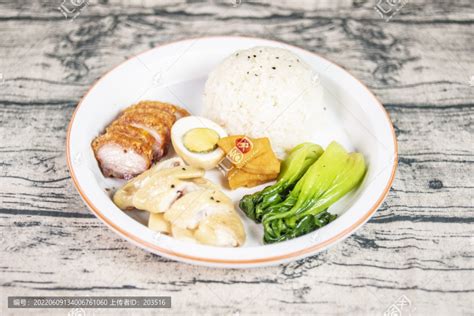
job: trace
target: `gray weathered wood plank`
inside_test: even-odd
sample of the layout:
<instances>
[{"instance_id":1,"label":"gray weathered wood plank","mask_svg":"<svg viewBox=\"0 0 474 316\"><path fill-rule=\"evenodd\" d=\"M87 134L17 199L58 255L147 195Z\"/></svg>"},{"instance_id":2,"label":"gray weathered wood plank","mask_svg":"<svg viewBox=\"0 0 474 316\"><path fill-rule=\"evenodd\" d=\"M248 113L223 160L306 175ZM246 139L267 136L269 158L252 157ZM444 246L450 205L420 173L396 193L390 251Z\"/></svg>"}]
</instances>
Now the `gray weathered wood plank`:
<instances>
[{"instance_id":1,"label":"gray weathered wood plank","mask_svg":"<svg viewBox=\"0 0 474 316\"><path fill-rule=\"evenodd\" d=\"M14 314L4 306L8 295L172 295L173 302L172 314L264 314L268 313L381 314L403 294L411 300L411 314L473 314L473 187L474 155L473 148L474 88L468 81L474 74L474 6L471 1L411 1L387 24L373 9L376 1L309 1L244 1L234 9L231 1L202 2L118 0L91 2L73 22L66 20L57 9L61 1L0 1L0 127L0 290L2 314ZM319 53L349 70L371 88L383 102L395 125L400 147L399 169L392 190L380 209L364 227L345 241L316 256L288 264L264 269L218 270L181 264L145 252L118 237L88 211L70 181L65 160L65 131L75 105L93 82L113 66L142 51L170 41L206 35L241 35L276 39ZM136 315L136 311L104 310L94 314ZM34 314L50 315L52 311L38 310ZM59 316L68 311L56 310Z\"/></svg>"}]
</instances>

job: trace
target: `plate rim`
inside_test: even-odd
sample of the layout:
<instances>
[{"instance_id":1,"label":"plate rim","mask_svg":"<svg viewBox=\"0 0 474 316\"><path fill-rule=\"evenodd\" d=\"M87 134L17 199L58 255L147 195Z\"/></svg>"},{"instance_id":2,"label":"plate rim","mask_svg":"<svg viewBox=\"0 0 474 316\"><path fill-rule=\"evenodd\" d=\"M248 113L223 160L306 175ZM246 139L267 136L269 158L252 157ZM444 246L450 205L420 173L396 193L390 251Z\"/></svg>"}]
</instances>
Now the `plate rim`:
<instances>
[{"instance_id":1,"label":"plate rim","mask_svg":"<svg viewBox=\"0 0 474 316\"><path fill-rule=\"evenodd\" d=\"M223 267L227 265L231 265L237 267L241 266L246 267L276 264L286 261L295 260L308 254L314 253L336 243L341 241L349 236L366 222L377 210L388 194L393 183L398 165L398 144L393 124L387 111L382 104L369 88L350 72L338 64L316 53L300 47L282 42L263 38L244 36L206 36L200 37L188 38L170 42L141 52L130 57L113 67L94 82L82 97L74 110L67 128L66 145L66 160L70 175L76 190L90 211L116 233L122 237L145 249L176 260L204 265L213 265ZM126 63L142 55L162 47L189 41L207 40L208 39L230 39L261 40L302 50L308 53L324 60L336 67L345 72L358 82L374 100L384 113L391 131L394 151L392 170L386 186L381 194L369 210L353 224L329 239L306 248L280 255L270 257L240 260L211 258L199 257L173 251L156 245L144 240L138 236L127 232L104 215L92 202L83 191L74 172L71 156L70 147L70 136L75 117L84 100L95 87L101 81L117 68Z\"/></svg>"}]
</instances>

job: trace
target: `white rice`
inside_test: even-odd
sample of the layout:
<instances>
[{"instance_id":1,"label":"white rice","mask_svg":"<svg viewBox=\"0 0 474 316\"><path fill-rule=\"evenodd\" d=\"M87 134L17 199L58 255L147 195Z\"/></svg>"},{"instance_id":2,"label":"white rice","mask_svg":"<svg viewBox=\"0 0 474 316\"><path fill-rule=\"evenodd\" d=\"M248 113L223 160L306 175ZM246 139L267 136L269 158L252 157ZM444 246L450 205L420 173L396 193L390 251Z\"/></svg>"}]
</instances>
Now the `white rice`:
<instances>
[{"instance_id":1,"label":"white rice","mask_svg":"<svg viewBox=\"0 0 474 316\"><path fill-rule=\"evenodd\" d=\"M227 58L211 72L205 86L204 97L204 115L224 127L229 135L244 134L252 138L269 137L274 150L280 158L284 157L286 151L305 141L311 140L311 133L317 126L325 121L325 111L323 103L323 91L318 75L312 71L310 67L297 56L288 50L272 47L254 47L254 48L238 51Z\"/></svg>"}]
</instances>

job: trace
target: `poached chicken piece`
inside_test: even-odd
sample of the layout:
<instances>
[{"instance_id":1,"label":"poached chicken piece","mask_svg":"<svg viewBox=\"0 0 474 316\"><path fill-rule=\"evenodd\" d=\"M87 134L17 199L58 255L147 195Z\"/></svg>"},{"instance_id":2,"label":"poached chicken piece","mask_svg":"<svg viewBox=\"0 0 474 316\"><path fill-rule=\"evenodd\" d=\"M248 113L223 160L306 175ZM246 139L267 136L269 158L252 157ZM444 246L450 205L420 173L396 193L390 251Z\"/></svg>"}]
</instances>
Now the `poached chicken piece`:
<instances>
[{"instance_id":1,"label":"poached chicken piece","mask_svg":"<svg viewBox=\"0 0 474 316\"><path fill-rule=\"evenodd\" d=\"M162 170L166 169L171 170L176 167L186 167L184 162L181 158L177 157L176 158L172 158L159 162L161 163L156 164L147 171L143 173L129 181L120 189L114 194L113 199L114 203L121 209L126 210L130 210L135 208L133 204L133 200L136 192L141 188L147 186L147 184L153 180L152 175L158 174Z\"/></svg>"},{"instance_id":2,"label":"poached chicken piece","mask_svg":"<svg viewBox=\"0 0 474 316\"><path fill-rule=\"evenodd\" d=\"M105 133L95 138L92 144L95 156L104 175L108 177L113 177L126 179L130 179L150 168L153 162L157 161L167 153L167 148L170 142L170 133L171 127L177 119L189 115L187 111L177 106L171 104L155 101L143 101L129 107L122 112L117 119L110 124L106 129Z\"/></svg>"},{"instance_id":3,"label":"poached chicken piece","mask_svg":"<svg viewBox=\"0 0 474 316\"><path fill-rule=\"evenodd\" d=\"M135 178L131 180L115 193L113 197L114 203L123 210L136 209L149 212L148 227L155 231L170 235L177 239L216 246L231 247L241 246L245 241L245 231L241 220L235 209L231 199L222 192L217 185L203 178L205 170L185 165L181 158L173 158L159 163Z\"/></svg>"}]
</instances>

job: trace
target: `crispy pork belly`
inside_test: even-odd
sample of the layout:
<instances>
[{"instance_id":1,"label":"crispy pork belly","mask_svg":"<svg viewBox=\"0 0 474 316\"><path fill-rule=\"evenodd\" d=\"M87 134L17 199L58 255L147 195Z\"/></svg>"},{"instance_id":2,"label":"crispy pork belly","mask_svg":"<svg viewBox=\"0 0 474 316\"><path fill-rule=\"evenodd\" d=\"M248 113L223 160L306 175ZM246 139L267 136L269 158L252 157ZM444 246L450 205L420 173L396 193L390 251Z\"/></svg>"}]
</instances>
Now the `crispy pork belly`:
<instances>
[{"instance_id":1,"label":"crispy pork belly","mask_svg":"<svg viewBox=\"0 0 474 316\"><path fill-rule=\"evenodd\" d=\"M138 108L153 108L168 112L169 113L175 115L176 119L182 118L183 117L191 115L188 111L178 106L177 106L167 103L156 101L142 101L126 109L128 110L132 110Z\"/></svg>"},{"instance_id":2,"label":"crispy pork belly","mask_svg":"<svg viewBox=\"0 0 474 316\"><path fill-rule=\"evenodd\" d=\"M172 125L174 124L176 120L176 116L165 111L161 110L157 108L137 107L138 108L127 109L121 114L126 116L131 114L145 116L150 116L160 120L165 127L169 129L171 129Z\"/></svg>"},{"instance_id":3,"label":"crispy pork belly","mask_svg":"<svg viewBox=\"0 0 474 316\"><path fill-rule=\"evenodd\" d=\"M151 101L143 101L131 106L123 111L116 120L107 127L105 134L98 137L93 141L92 146L96 157L102 170L104 175L114 177L128 179L148 169L153 161L157 161L166 155L170 140L170 134L171 128L175 121L181 117L189 115L187 111L179 107L166 103Z\"/></svg>"},{"instance_id":4,"label":"crispy pork belly","mask_svg":"<svg viewBox=\"0 0 474 316\"><path fill-rule=\"evenodd\" d=\"M125 132L114 130L106 133L98 137L93 141L92 146L95 156L104 175L118 178L129 179L147 170L151 165L153 157L153 149L152 151L153 142L148 138L143 134L139 137L132 136ZM148 141L143 140L148 139Z\"/></svg>"},{"instance_id":5,"label":"crispy pork belly","mask_svg":"<svg viewBox=\"0 0 474 316\"><path fill-rule=\"evenodd\" d=\"M153 150L154 154L154 160L158 160L167 153L167 147L170 142L170 129L157 117L150 115L143 115L139 113L135 112L128 112L130 113L125 113L116 120L122 124L128 124L146 131L154 138Z\"/></svg>"},{"instance_id":6,"label":"crispy pork belly","mask_svg":"<svg viewBox=\"0 0 474 316\"><path fill-rule=\"evenodd\" d=\"M154 140L153 136L143 129L135 127L131 125L123 124L117 121L114 121L110 126L106 128L106 133L117 133L124 134L128 137L135 138L139 141L143 141L145 143L149 144L153 144Z\"/></svg>"}]
</instances>

